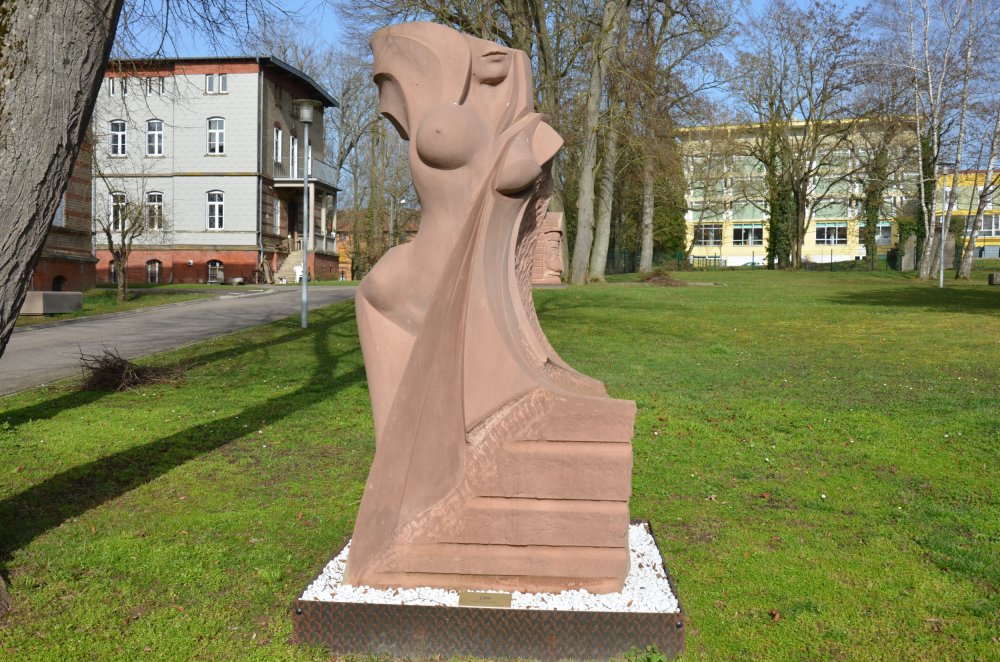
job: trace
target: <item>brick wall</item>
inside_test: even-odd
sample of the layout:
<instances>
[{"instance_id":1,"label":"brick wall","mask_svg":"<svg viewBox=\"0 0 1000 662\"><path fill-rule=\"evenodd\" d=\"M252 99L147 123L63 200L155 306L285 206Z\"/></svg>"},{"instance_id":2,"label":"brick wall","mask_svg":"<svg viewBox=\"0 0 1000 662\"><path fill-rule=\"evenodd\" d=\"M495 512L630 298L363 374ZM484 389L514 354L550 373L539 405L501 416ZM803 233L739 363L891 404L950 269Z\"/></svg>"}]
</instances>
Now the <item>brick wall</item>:
<instances>
[{"instance_id":1,"label":"brick wall","mask_svg":"<svg viewBox=\"0 0 1000 662\"><path fill-rule=\"evenodd\" d=\"M129 257L127 271L128 282L134 284L147 283L147 262L151 260L161 261L160 283L203 283L207 281L209 260L220 260L223 264L223 271L225 280L236 277L242 277L246 283L252 282L253 274L257 266L257 252L253 250L214 250L210 251L177 249L136 250ZM112 256L106 249L97 251L97 277L100 282L112 282L111 264Z\"/></svg>"},{"instance_id":2,"label":"brick wall","mask_svg":"<svg viewBox=\"0 0 1000 662\"><path fill-rule=\"evenodd\" d=\"M94 287L95 279L95 263L91 233L91 209L92 145L89 139L84 143L74 164L61 207L45 241L41 256L32 277L32 288L36 290L51 290L80 291Z\"/></svg>"}]
</instances>

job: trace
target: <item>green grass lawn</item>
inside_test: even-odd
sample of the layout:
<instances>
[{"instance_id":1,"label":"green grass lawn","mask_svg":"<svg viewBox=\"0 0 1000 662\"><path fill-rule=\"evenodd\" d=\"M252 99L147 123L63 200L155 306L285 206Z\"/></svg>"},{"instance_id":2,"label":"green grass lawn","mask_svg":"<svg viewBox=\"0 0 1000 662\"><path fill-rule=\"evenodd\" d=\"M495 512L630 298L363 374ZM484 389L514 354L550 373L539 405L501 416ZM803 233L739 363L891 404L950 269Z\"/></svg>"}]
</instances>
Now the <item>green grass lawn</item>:
<instances>
[{"instance_id":1,"label":"green grass lawn","mask_svg":"<svg viewBox=\"0 0 1000 662\"><path fill-rule=\"evenodd\" d=\"M666 288L627 284L535 291L540 318L552 343L573 366L605 381L612 395L638 401L632 514L651 521L689 617L686 660L983 660L1000 658L1000 290L975 282L940 290L893 273L786 273L757 270L681 274L681 278L721 283L718 287ZM0 561L17 606L0 624L0 658L24 660L106 659L328 659L323 649L291 646L288 606L350 534L374 449L368 395L350 302L315 313L306 332L292 318L156 357L157 364L194 360L184 382L119 394L81 392L66 383L0 400Z\"/></svg>"},{"instance_id":2,"label":"green grass lawn","mask_svg":"<svg viewBox=\"0 0 1000 662\"><path fill-rule=\"evenodd\" d=\"M153 306L214 297L232 291L233 288L220 288L214 285L212 290L198 291L190 291L167 289L172 286L164 286L164 289L130 288L127 300L123 302L117 301L117 290L100 287L85 291L83 295L83 305L82 309L69 313L50 315L26 315L18 317L15 326L36 325L83 317L138 309ZM193 287L200 289L198 285Z\"/></svg>"}]
</instances>

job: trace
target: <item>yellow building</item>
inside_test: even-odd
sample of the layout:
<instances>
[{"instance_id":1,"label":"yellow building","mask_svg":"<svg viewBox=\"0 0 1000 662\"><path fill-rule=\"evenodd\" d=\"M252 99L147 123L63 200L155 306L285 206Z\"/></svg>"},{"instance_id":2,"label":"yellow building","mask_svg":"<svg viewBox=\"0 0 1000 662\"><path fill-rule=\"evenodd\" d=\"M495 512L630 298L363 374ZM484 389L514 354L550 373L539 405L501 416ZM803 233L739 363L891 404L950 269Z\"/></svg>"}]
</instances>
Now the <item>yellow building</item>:
<instances>
[{"instance_id":1,"label":"yellow building","mask_svg":"<svg viewBox=\"0 0 1000 662\"><path fill-rule=\"evenodd\" d=\"M953 213L953 218L965 220L963 234L961 240L963 247L970 231L978 207L980 194L986 182L986 170L968 170L960 172L957 176L958 193ZM986 207L976 242L974 257L1000 258L1000 193L994 192ZM950 193L955 178L950 174L939 178L939 191L943 185L945 193ZM942 212L942 200L936 195L935 208L935 215L940 216ZM994 187L1000 182L1000 173L995 172L992 177Z\"/></svg>"},{"instance_id":2,"label":"yellow building","mask_svg":"<svg viewBox=\"0 0 1000 662\"><path fill-rule=\"evenodd\" d=\"M739 126L701 127L682 132L680 137L685 177L688 183L686 225L692 263L709 262L725 267L767 262L768 218L763 164L751 154L757 127ZM802 256L803 262L824 263L859 260L866 256L858 210L862 192L859 158L870 142L864 139L862 130L873 130L875 126L869 124L844 136L834 136L829 148L818 150L820 162L811 181ZM882 216L877 228L877 244L881 255L899 241L892 218L913 192L917 176L915 166L897 173L885 195ZM909 137L901 132L894 148L897 157L904 152ZM803 125L799 122L786 128L793 140Z\"/></svg>"}]
</instances>

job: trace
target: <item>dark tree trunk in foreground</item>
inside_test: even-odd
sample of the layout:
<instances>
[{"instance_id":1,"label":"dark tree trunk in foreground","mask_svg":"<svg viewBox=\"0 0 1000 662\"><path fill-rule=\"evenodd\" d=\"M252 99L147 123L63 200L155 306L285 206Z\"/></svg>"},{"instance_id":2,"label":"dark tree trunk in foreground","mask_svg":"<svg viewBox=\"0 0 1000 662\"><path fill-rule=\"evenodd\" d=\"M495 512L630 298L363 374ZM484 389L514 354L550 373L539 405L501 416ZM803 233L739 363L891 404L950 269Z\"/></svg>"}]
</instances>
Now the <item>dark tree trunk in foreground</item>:
<instances>
[{"instance_id":1,"label":"dark tree trunk in foreground","mask_svg":"<svg viewBox=\"0 0 1000 662\"><path fill-rule=\"evenodd\" d=\"M0 94L0 276L0 357L5 349L51 223L90 122L93 105L113 39L123 0L64 0L42 4L29 0L4 0L0 5Z\"/></svg>"}]
</instances>

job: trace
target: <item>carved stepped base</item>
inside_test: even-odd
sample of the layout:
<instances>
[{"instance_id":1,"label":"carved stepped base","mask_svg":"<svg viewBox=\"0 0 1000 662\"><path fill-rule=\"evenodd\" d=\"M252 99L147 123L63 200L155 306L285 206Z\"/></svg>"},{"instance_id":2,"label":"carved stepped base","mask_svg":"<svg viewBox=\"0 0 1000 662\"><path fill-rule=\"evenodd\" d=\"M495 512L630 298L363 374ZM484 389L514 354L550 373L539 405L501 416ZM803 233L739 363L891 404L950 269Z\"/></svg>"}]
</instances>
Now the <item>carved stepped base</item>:
<instances>
[{"instance_id":1,"label":"carved stepped base","mask_svg":"<svg viewBox=\"0 0 1000 662\"><path fill-rule=\"evenodd\" d=\"M366 578L372 586L424 585L458 589L492 589L510 591L560 591L569 588L584 588L596 593L619 591L628 571L628 504L632 468L631 440L634 403L602 397L554 395L542 388L505 407L468 434L465 481L450 497L400 529L379 571ZM547 439L553 430L560 430L560 441ZM579 421L597 421L593 425L581 426ZM576 415L577 425L566 425Z\"/></svg>"}]
</instances>

